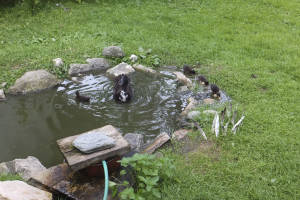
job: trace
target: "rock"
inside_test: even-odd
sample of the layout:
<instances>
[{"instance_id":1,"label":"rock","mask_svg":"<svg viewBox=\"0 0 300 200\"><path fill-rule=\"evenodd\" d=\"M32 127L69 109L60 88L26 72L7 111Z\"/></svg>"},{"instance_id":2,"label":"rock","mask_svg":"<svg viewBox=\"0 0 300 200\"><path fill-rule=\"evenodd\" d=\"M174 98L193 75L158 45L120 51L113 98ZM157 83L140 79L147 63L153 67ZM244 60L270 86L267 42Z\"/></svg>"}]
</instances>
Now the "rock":
<instances>
[{"instance_id":1,"label":"rock","mask_svg":"<svg viewBox=\"0 0 300 200\"><path fill-rule=\"evenodd\" d=\"M150 154L154 152L163 145L170 140L170 136L166 133L164 132L157 136L154 140L154 142L152 142L148 147L147 146L143 152L144 153L148 153Z\"/></svg>"},{"instance_id":2,"label":"rock","mask_svg":"<svg viewBox=\"0 0 300 200\"><path fill-rule=\"evenodd\" d=\"M60 80L59 80L53 75L45 70L38 70L34 71L26 72L21 78L17 79L14 85L9 88L8 92L15 95L18 94L26 94L31 92L35 92L49 88L51 88L55 86L60 83Z\"/></svg>"},{"instance_id":3,"label":"rock","mask_svg":"<svg viewBox=\"0 0 300 200\"><path fill-rule=\"evenodd\" d=\"M10 171L9 170L6 164L7 163L0 163L0 175L3 174L9 174Z\"/></svg>"},{"instance_id":4,"label":"rock","mask_svg":"<svg viewBox=\"0 0 300 200\"><path fill-rule=\"evenodd\" d=\"M201 113L200 111L190 111L189 113L188 111L187 118L191 120L192 120L199 116Z\"/></svg>"},{"instance_id":5,"label":"rock","mask_svg":"<svg viewBox=\"0 0 300 200\"><path fill-rule=\"evenodd\" d=\"M71 80L76 83L80 83L81 78L79 77L72 77Z\"/></svg>"},{"instance_id":6,"label":"rock","mask_svg":"<svg viewBox=\"0 0 300 200\"><path fill-rule=\"evenodd\" d=\"M26 183L22 181L3 181L1 182L0 183L0 199L3 200L52 200L52 194L29 185Z\"/></svg>"},{"instance_id":7,"label":"rock","mask_svg":"<svg viewBox=\"0 0 300 200\"><path fill-rule=\"evenodd\" d=\"M70 64L70 67L68 73L70 76L79 75L77 74L82 73L94 70L94 69L93 65L89 64Z\"/></svg>"},{"instance_id":8,"label":"rock","mask_svg":"<svg viewBox=\"0 0 300 200\"><path fill-rule=\"evenodd\" d=\"M81 152L86 153L90 153L107 149L114 147L116 144L114 139L101 133L97 132L89 132L91 133L86 133L79 136L73 141L72 145L81 151Z\"/></svg>"},{"instance_id":9,"label":"rock","mask_svg":"<svg viewBox=\"0 0 300 200\"><path fill-rule=\"evenodd\" d=\"M104 56L111 57L116 57L121 58L125 56L125 54L121 48L122 47L116 46L108 46L110 47L105 47L102 52L103 57Z\"/></svg>"},{"instance_id":10,"label":"rock","mask_svg":"<svg viewBox=\"0 0 300 200\"><path fill-rule=\"evenodd\" d=\"M2 88L5 88L7 84L7 82L3 82L1 85Z\"/></svg>"},{"instance_id":11,"label":"rock","mask_svg":"<svg viewBox=\"0 0 300 200\"><path fill-rule=\"evenodd\" d=\"M137 70L149 73L151 73L155 74L156 72L156 71L152 69L139 64L135 64L134 66L133 64L133 68Z\"/></svg>"},{"instance_id":12,"label":"rock","mask_svg":"<svg viewBox=\"0 0 300 200\"><path fill-rule=\"evenodd\" d=\"M178 81L182 83L188 87L192 87L192 81L188 78L181 72L175 71L177 72L173 72L176 76Z\"/></svg>"},{"instance_id":13,"label":"rock","mask_svg":"<svg viewBox=\"0 0 300 200\"><path fill-rule=\"evenodd\" d=\"M131 65L129 65L126 63L123 62L118 65L112 68L107 70L108 75L109 75L113 77L117 77L118 75L125 74L127 75L136 71L134 69Z\"/></svg>"},{"instance_id":14,"label":"rock","mask_svg":"<svg viewBox=\"0 0 300 200\"><path fill-rule=\"evenodd\" d=\"M40 162L38 159L32 156L29 156L25 159L16 159L12 161L6 162L6 165L8 169L10 174L17 174L21 176L25 181L29 180L32 175L36 173L38 173L46 169Z\"/></svg>"},{"instance_id":15,"label":"rock","mask_svg":"<svg viewBox=\"0 0 300 200\"><path fill-rule=\"evenodd\" d=\"M105 69L109 68L110 66L109 62L106 59L102 58L88 58L87 60L86 58L86 62L91 65L92 65L94 70L98 70Z\"/></svg>"},{"instance_id":16,"label":"rock","mask_svg":"<svg viewBox=\"0 0 300 200\"><path fill-rule=\"evenodd\" d=\"M132 54L129 59L132 61L130 62L136 62L138 60L138 56L134 55L135 54Z\"/></svg>"},{"instance_id":17,"label":"rock","mask_svg":"<svg viewBox=\"0 0 300 200\"><path fill-rule=\"evenodd\" d=\"M204 104L210 105L211 104L215 103L215 100L210 98L207 98L203 100Z\"/></svg>"},{"instance_id":18,"label":"rock","mask_svg":"<svg viewBox=\"0 0 300 200\"><path fill-rule=\"evenodd\" d=\"M172 136L172 138L178 140L179 141L186 137L187 133L188 135L189 130L184 129L180 129L176 131L175 131Z\"/></svg>"},{"instance_id":19,"label":"rock","mask_svg":"<svg viewBox=\"0 0 300 200\"><path fill-rule=\"evenodd\" d=\"M203 113L206 114L215 114L213 115L217 114L217 111L213 110L204 110Z\"/></svg>"},{"instance_id":20,"label":"rock","mask_svg":"<svg viewBox=\"0 0 300 200\"><path fill-rule=\"evenodd\" d=\"M192 97L189 98L189 103L182 113L180 114L183 116L188 114L188 112L195 108L198 102Z\"/></svg>"},{"instance_id":21,"label":"rock","mask_svg":"<svg viewBox=\"0 0 300 200\"><path fill-rule=\"evenodd\" d=\"M62 59L60 58L56 58L52 60L54 66L56 67L60 67L64 65L64 63Z\"/></svg>"},{"instance_id":22,"label":"rock","mask_svg":"<svg viewBox=\"0 0 300 200\"><path fill-rule=\"evenodd\" d=\"M0 89L0 101L2 101L6 99L5 94L3 89Z\"/></svg>"},{"instance_id":23,"label":"rock","mask_svg":"<svg viewBox=\"0 0 300 200\"><path fill-rule=\"evenodd\" d=\"M132 152L133 151L137 151L138 153L143 145L143 135L141 134L137 134L129 133L124 136L124 137L130 145L131 147Z\"/></svg>"},{"instance_id":24,"label":"rock","mask_svg":"<svg viewBox=\"0 0 300 200\"><path fill-rule=\"evenodd\" d=\"M180 93L184 92L189 91L188 87L186 86L180 86L177 91Z\"/></svg>"}]
</instances>

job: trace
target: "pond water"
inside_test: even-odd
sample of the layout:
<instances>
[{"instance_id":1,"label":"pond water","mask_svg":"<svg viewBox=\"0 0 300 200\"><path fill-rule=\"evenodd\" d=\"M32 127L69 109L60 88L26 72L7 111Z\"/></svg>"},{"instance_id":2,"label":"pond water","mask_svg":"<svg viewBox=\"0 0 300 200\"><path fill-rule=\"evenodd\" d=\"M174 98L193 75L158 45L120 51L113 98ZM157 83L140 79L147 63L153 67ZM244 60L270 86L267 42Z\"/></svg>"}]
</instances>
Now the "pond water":
<instances>
[{"instance_id":1,"label":"pond water","mask_svg":"<svg viewBox=\"0 0 300 200\"><path fill-rule=\"evenodd\" d=\"M119 129L123 134L130 133L136 133L145 135L145 141L153 138L160 133L165 131L169 133L179 127L176 119L187 104L186 99L190 94L183 95L176 92L178 85L171 73L167 72L161 72L166 75L153 75L140 72L136 72L131 77L131 82L134 92L134 97L130 103L122 104L117 103L113 100L112 95L113 81L103 74L88 74L76 83L66 80L59 87L38 93L21 96L8 96L8 100L4 102L0 102L0 162L7 161L17 158L23 158L31 155L37 157L47 167L63 162L63 158L60 153L56 144L56 140L110 124ZM83 95L92 97L90 103L77 103L74 99L77 89Z\"/></svg>"}]
</instances>

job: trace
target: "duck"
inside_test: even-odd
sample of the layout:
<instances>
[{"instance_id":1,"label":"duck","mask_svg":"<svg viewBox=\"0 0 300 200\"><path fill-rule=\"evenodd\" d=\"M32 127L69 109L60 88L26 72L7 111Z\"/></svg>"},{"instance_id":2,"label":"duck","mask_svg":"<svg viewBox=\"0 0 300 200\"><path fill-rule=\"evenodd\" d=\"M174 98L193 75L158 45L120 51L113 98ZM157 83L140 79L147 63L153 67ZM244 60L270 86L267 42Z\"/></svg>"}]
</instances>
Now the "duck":
<instances>
[{"instance_id":1,"label":"duck","mask_svg":"<svg viewBox=\"0 0 300 200\"><path fill-rule=\"evenodd\" d=\"M125 103L130 101L133 95L132 89L130 83L130 79L127 75L123 74L121 74L115 78L115 84L113 90L113 96L114 100L121 103Z\"/></svg>"},{"instance_id":2,"label":"duck","mask_svg":"<svg viewBox=\"0 0 300 200\"><path fill-rule=\"evenodd\" d=\"M75 95L76 93L76 100L80 102L89 102L90 101L90 97L80 95L79 91L76 91Z\"/></svg>"},{"instance_id":3,"label":"duck","mask_svg":"<svg viewBox=\"0 0 300 200\"><path fill-rule=\"evenodd\" d=\"M210 86L211 88L211 92L212 90L211 96L214 98L220 99L221 94L220 96L220 90L218 86L214 84L210 84L212 85Z\"/></svg>"},{"instance_id":4,"label":"duck","mask_svg":"<svg viewBox=\"0 0 300 200\"><path fill-rule=\"evenodd\" d=\"M183 71L185 75L191 75L196 74L195 70L190 67L191 66L185 65L183 67Z\"/></svg>"},{"instance_id":5,"label":"duck","mask_svg":"<svg viewBox=\"0 0 300 200\"><path fill-rule=\"evenodd\" d=\"M209 81L206 79L207 78L201 75L200 74L197 78L197 81L202 85L208 86L209 85Z\"/></svg>"}]
</instances>

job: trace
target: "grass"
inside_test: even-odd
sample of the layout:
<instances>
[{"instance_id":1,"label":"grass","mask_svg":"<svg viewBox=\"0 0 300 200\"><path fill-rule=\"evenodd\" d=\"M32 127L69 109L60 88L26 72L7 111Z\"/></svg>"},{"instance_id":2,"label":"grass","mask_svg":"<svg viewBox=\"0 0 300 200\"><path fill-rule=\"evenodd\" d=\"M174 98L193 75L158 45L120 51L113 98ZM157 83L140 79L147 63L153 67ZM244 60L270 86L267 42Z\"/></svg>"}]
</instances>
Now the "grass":
<instances>
[{"instance_id":1,"label":"grass","mask_svg":"<svg viewBox=\"0 0 300 200\"><path fill-rule=\"evenodd\" d=\"M22 177L21 177L18 175L4 174L0 174L0 181L4 181L15 180L21 180L22 181L23 180Z\"/></svg>"},{"instance_id":2,"label":"grass","mask_svg":"<svg viewBox=\"0 0 300 200\"><path fill-rule=\"evenodd\" d=\"M53 58L62 57L67 64L75 62L84 62L87 56L100 57L103 47L110 45L121 45L127 54L137 53L139 47L151 48L153 53L159 55L163 64L180 66L185 63L194 64L199 72L205 75L228 93L246 115L243 125L237 135L214 139L215 146L211 151L218 149L218 158L212 157L208 153L198 152L190 154L188 159L183 156L172 154L176 159L178 176L181 182L164 186L164 199L281 199L300 199L300 146L300 123L300 97L300 54L299 50L300 32L300 2L296 0L237 0L233 1L221 0L157 0L117 1L99 0L98 3L89 2L81 5L70 2L63 4L71 10L65 11L53 3L33 16L28 12L18 6L14 8L0 8L0 82L6 81L10 85L27 70L44 68L52 71L51 62ZM251 78L251 74L255 74L258 78ZM213 138L212 134L208 137Z\"/></svg>"}]
</instances>

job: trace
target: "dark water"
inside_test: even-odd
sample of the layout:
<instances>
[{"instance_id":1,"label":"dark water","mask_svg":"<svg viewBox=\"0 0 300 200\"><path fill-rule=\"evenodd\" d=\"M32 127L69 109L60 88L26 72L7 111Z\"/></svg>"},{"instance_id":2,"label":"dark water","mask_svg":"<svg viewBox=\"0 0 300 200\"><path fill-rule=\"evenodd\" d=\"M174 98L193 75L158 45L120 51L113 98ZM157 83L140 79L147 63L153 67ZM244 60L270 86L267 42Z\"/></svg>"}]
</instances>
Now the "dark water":
<instances>
[{"instance_id":1,"label":"dark water","mask_svg":"<svg viewBox=\"0 0 300 200\"><path fill-rule=\"evenodd\" d=\"M62 138L80 133L109 124L118 128L123 134L130 133L137 133L145 135L145 140L151 139L163 131L170 132L178 127L176 119L186 105L186 97L176 92L178 86L175 80L169 76L154 75L138 72L131 76L134 93L134 99L129 104L120 104L115 102L112 97L112 93L113 81L108 78L103 74L94 75L90 74L83 77L79 83L64 81L63 85L57 88L44 91L40 93L23 96L8 96L8 100L4 102L0 102L0 162L7 161L17 158L22 158L31 155L37 157L44 165L49 166L61 163L63 159L56 145L56 140ZM89 104L83 103L77 103L74 99L76 90L79 90L82 95L91 96L91 101Z\"/></svg>"}]
</instances>

